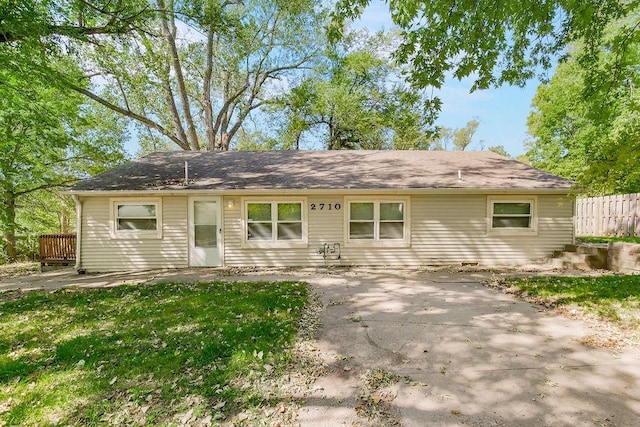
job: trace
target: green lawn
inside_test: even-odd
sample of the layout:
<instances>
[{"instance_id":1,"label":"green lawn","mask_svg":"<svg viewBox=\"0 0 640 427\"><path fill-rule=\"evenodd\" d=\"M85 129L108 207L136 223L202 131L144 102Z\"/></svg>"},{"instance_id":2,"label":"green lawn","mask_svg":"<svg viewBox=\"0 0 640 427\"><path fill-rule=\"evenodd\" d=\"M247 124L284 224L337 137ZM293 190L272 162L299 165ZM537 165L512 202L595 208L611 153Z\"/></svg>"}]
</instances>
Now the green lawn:
<instances>
[{"instance_id":1,"label":"green lawn","mask_svg":"<svg viewBox=\"0 0 640 427\"><path fill-rule=\"evenodd\" d=\"M575 306L587 312L596 314L606 320L614 322L622 328L632 330L640 328L640 275L609 275L596 277L547 277L513 278L505 279L506 284L515 287L521 292L542 302L550 302L557 306Z\"/></svg>"},{"instance_id":2,"label":"green lawn","mask_svg":"<svg viewBox=\"0 0 640 427\"><path fill-rule=\"evenodd\" d=\"M298 282L260 283L171 283L143 286L125 286L96 290L61 290L52 293L38 292L0 294L0 425L139 425L178 424L183 417L215 423L241 412L264 406L273 406L287 398L263 387L269 379L282 374L291 364L292 347L307 300L306 285Z\"/></svg>"},{"instance_id":3,"label":"green lawn","mask_svg":"<svg viewBox=\"0 0 640 427\"><path fill-rule=\"evenodd\" d=\"M599 243L620 242L633 243L640 244L640 236L619 237L615 236L603 237L581 236L583 237L576 237L576 241L587 243Z\"/></svg>"}]
</instances>

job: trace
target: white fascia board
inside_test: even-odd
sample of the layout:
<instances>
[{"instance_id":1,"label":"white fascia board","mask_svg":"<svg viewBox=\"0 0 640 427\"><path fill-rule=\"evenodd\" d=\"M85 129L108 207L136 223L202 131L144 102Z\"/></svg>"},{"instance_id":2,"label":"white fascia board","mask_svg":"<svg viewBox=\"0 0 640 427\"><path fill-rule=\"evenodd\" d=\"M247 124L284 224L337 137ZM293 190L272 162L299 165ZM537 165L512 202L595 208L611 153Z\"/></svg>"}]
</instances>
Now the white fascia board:
<instances>
[{"instance_id":1,"label":"white fascia board","mask_svg":"<svg viewBox=\"0 0 640 427\"><path fill-rule=\"evenodd\" d=\"M61 194L86 197L91 196L96 197L107 196L111 197L116 196L126 197L175 196L206 195L211 196L240 195L306 195L321 194L354 195L382 194L395 195L448 194L490 194L494 195L521 194L554 194L567 195L571 193L571 189L567 188L514 189L496 188L430 188L426 189L406 188L398 189L244 189L202 190L189 189L179 190L160 190L84 191L65 191Z\"/></svg>"}]
</instances>

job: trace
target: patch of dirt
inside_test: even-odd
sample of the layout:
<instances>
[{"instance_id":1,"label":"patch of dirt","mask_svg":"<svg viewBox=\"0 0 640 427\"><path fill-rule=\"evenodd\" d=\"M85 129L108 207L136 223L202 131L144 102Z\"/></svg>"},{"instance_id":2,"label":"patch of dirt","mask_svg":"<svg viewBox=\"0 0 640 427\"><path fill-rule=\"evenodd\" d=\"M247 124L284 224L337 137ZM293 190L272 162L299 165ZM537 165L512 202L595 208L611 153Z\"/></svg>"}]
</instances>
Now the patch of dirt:
<instances>
[{"instance_id":1,"label":"patch of dirt","mask_svg":"<svg viewBox=\"0 0 640 427\"><path fill-rule=\"evenodd\" d=\"M356 408L356 413L371 422L375 422L385 426L400 426L401 422L398 415L394 413L391 403L397 396L398 392L398 384L401 378L400 376L377 369L375 370L367 370L361 377L363 384L360 393L360 404Z\"/></svg>"},{"instance_id":2,"label":"patch of dirt","mask_svg":"<svg viewBox=\"0 0 640 427\"><path fill-rule=\"evenodd\" d=\"M34 274L39 273L40 264L32 262L22 262L18 263L6 264L0 265L0 280L10 278L33 275Z\"/></svg>"}]
</instances>

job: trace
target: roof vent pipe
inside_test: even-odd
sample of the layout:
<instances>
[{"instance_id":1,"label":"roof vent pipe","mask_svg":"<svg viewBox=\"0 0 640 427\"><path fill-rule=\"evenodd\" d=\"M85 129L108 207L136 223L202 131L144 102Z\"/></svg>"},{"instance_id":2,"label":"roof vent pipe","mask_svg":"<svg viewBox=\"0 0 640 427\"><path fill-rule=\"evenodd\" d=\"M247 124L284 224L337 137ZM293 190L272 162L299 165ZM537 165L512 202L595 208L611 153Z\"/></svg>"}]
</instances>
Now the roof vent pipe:
<instances>
[{"instance_id":1,"label":"roof vent pipe","mask_svg":"<svg viewBox=\"0 0 640 427\"><path fill-rule=\"evenodd\" d=\"M184 181L184 185L187 186L188 184L188 163L189 162L185 161L184 166L184 176L185 174Z\"/></svg>"},{"instance_id":2,"label":"roof vent pipe","mask_svg":"<svg viewBox=\"0 0 640 427\"><path fill-rule=\"evenodd\" d=\"M462 173L460 169L458 169L458 181L462 181Z\"/></svg>"}]
</instances>

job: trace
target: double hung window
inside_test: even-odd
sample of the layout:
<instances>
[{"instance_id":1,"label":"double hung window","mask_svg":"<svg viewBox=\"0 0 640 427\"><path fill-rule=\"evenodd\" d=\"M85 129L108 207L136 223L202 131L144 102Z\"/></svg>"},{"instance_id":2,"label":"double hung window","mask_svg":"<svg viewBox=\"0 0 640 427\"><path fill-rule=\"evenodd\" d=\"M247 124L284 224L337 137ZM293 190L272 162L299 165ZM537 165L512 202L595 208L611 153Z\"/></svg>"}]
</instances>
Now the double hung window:
<instances>
[{"instance_id":1,"label":"double hung window","mask_svg":"<svg viewBox=\"0 0 640 427\"><path fill-rule=\"evenodd\" d=\"M128 238L161 237L162 226L161 211L161 202L157 199L151 200L134 200L130 201L116 200L112 200L112 219L113 223L112 232L115 237Z\"/></svg>"},{"instance_id":2,"label":"double hung window","mask_svg":"<svg viewBox=\"0 0 640 427\"><path fill-rule=\"evenodd\" d=\"M536 232L535 199L510 199L490 198L488 208L490 213L489 222L489 227L490 231L499 232Z\"/></svg>"},{"instance_id":3,"label":"double hung window","mask_svg":"<svg viewBox=\"0 0 640 427\"><path fill-rule=\"evenodd\" d=\"M306 228L304 210L302 201L245 201L245 210L246 231L245 242L285 242L297 243L306 242Z\"/></svg>"},{"instance_id":4,"label":"double hung window","mask_svg":"<svg viewBox=\"0 0 640 427\"><path fill-rule=\"evenodd\" d=\"M358 244L376 243L384 245L389 244L406 243L408 239L407 214L407 201L389 200L372 201L366 200L352 200L347 203L348 207L347 230L347 242Z\"/></svg>"}]
</instances>

